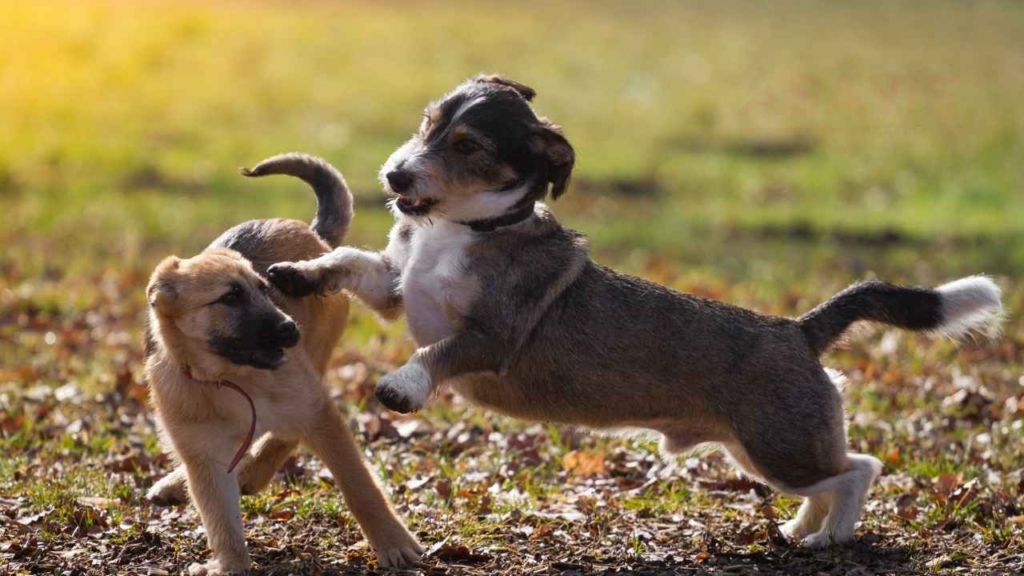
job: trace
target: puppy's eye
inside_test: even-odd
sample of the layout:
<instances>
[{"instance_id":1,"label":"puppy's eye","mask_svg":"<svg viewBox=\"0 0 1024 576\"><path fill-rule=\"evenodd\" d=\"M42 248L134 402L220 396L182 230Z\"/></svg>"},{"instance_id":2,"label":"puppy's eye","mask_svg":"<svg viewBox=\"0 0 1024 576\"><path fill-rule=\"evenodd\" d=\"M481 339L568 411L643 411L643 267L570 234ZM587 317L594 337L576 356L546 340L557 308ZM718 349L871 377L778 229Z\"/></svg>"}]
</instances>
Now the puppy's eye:
<instances>
[{"instance_id":1,"label":"puppy's eye","mask_svg":"<svg viewBox=\"0 0 1024 576\"><path fill-rule=\"evenodd\" d=\"M480 144L473 140L469 139L462 139L454 144L454 149L461 154L471 154L481 149Z\"/></svg>"},{"instance_id":2,"label":"puppy's eye","mask_svg":"<svg viewBox=\"0 0 1024 576\"><path fill-rule=\"evenodd\" d=\"M243 295L243 290L238 286L233 286L230 290L213 303L215 304L236 305L241 302Z\"/></svg>"}]
</instances>

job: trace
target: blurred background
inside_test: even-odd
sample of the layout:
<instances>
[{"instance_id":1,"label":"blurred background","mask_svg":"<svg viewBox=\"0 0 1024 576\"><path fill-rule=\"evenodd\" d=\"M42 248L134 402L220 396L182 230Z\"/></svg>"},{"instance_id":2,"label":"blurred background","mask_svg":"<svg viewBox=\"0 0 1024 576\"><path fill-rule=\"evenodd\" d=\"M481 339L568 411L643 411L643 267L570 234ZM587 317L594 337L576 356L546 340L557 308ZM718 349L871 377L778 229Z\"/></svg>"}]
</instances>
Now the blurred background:
<instances>
[{"instance_id":1,"label":"blurred background","mask_svg":"<svg viewBox=\"0 0 1024 576\"><path fill-rule=\"evenodd\" d=\"M810 258L837 258L852 277L881 269L894 252L910 251L899 269L963 262L963 270L1010 273L1024 266L1024 105L1024 7L1012 2L815 2L786 0L772 3L546 2L512 7L500 2L67 2L4 3L0 11L0 201L7 262L24 251L26 265L94 252L132 263L154 247L190 255L225 227L248 217L309 217L312 202L304 188L284 179L248 182L236 170L280 151L298 150L324 156L343 171L361 201L353 242L380 246L388 223L375 173L385 158L416 128L424 104L478 71L504 74L537 88L536 110L562 125L578 152L573 191L554 208L559 217L592 237L595 251L640 269L659 257L740 277L769 273L797 280Z\"/></svg>"},{"instance_id":2,"label":"blurred background","mask_svg":"<svg viewBox=\"0 0 1024 576\"><path fill-rule=\"evenodd\" d=\"M886 493L866 513L867 530L887 535L918 534L884 571L923 570L955 540L960 561L993 561L1008 549L1024 564L1024 483L1021 478L1024 390L1024 118L1024 3L1011 1L811 1L472 2L0 1L0 454L0 512L35 530L58 517L78 530L102 522L122 527L119 538L168 556L181 545L198 555L202 539L149 541L143 526L169 511L144 507L139 494L170 466L155 440L141 375L145 280L158 261L169 254L194 255L228 227L249 218L313 216L313 195L287 177L246 181L237 169L286 150L320 154L344 172L359 202L348 243L380 249L391 223L376 176L380 163L417 128L424 105L477 72L498 73L537 89L536 110L562 126L577 152L577 167L569 193L551 207L562 222L588 235L597 261L683 290L778 314L801 314L852 281L870 277L931 286L965 274L991 273L1005 289L1009 318L1003 340L963 346L924 337L869 333L827 360L847 372L852 446L886 460ZM569 482L583 487L615 516L587 545L629 559L658 548L619 523L644 518L722 513L693 480L738 482L721 459L703 459L635 496L615 496L575 478L567 456L587 449L605 477L647 480L664 472L652 443L613 441L509 421L443 401L404 428L371 398L375 377L404 362L413 348L401 323L384 327L358 304L330 374L389 486L416 485L394 497L427 541L440 541L460 524L470 540L476 516L509 506L487 496L492 481L525 487L526 509L549 510ZM745 499L751 484L713 484L740 499L708 525L745 524L748 536L775 524ZM309 473L298 512L334 522L343 506ZM246 499L246 515L274 522L284 495L275 500ZM717 535L689 526L671 551L691 551L689 530L706 554ZM50 525L51 547L76 546L70 533ZM541 545L534 538L520 556L493 555L530 563ZM93 516L82 495L114 501ZM197 519L184 516L167 524L187 535ZM725 545L748 551L764 543L757 536ZM784 520L795 501L768 501ZM176 574L186 559L179 556L160 565ZM343 541L360 541L349 520ZM494 443L498 431L520 440Z\"/></svg>"}]
</instances>

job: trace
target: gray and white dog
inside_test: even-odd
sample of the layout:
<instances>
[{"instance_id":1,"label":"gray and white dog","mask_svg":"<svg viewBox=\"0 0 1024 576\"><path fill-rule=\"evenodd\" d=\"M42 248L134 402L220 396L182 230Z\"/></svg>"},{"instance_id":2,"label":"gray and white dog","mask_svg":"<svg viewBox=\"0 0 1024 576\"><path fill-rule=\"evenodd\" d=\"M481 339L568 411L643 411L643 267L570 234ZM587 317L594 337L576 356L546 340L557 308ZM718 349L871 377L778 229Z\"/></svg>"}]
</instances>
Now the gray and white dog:
<instances>
[{"instance_id":1,"label":"gray and white dog","mask_svg":"<svg viewBox=\"0 0 1024 576\"><path fill-rule=\"evenodd\" d=\"M379 380L377 397L399 413L418 410L438 386L448 385L478 405L521 418L581 425L600 430L645 429L661 433L664 451L683 454L702 442L720 444L740 469L786 493L805 497L797 516L782 527L785 533L811 547L850 541L867 493L882 464L870 455L848 453L841 394L817 358L856 320L870 320L912 330L955 335L978 329L997 329L1002 310L998 285L982 276L961 279L934 289L905 288L878 281L856 283L799 319L774 317L686 294L605 268L589 259L584 236L562 227L541 202L548 194L557 199L565 190L574 164L574 151L560 129L531 110L532 88L491 75L468 80L427 108L419 131L390 157L380 172L397 220L384 252L373 253L344 246L311 261L277 264L268 271L271 282L292 295L346 289L387 319L399 316L404 306L410 330L419 348L405 366Z\"/></svg>"}]
</instances>

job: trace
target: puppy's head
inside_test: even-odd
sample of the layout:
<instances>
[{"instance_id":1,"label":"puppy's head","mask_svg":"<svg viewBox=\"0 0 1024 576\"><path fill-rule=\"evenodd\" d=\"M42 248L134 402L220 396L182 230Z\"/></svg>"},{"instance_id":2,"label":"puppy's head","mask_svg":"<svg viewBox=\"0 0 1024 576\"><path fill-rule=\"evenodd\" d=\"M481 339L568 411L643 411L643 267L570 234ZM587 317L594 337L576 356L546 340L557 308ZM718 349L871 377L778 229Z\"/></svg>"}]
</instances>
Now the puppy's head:
<instances>
[{"instance_id":1,"label":"puppy's head","mask_svg":"<svg viewBox=\"0 0 1024 576\"><path fill-rule=\"evenodd\" d=\"M411 216L433 216L461 221L496 217L523 203L544 199L549 189L556 200L566 189L574 164L574 151L559 127L536 115L529 104L536 93L527 86L495 76L479 76L464 82L440 100L427 106L418 132L393 153L381 169L380 177L386 191L396 194L392 209Z\"/></svg>"},{"instance_id":2,"label":"puppy's head","mask_svg":"<svg viewBox=\"0 0 1024 576\"><path fill-rule=\"evenodd\" d=\"M176 336L177 345L187 347L190 353L221 358L233 364L265 369L277 368L283 361L286 349L295 346L299 341L300 333L296 323L273 303L269 295L270 287L253 269L250 262L233 250L214 249L189 259L170 257L161 262L152 275L147 291L150 306L162 328L170 328Z\"/></svg>"}]
</instances>

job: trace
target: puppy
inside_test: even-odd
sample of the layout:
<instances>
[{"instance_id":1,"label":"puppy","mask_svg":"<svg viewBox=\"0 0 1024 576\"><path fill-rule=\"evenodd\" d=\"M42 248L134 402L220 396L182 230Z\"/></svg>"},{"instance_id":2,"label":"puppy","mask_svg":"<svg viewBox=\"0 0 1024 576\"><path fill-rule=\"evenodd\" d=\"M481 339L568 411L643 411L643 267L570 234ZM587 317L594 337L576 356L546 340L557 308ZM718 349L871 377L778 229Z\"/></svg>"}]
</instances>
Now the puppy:
<instances>
[{"instance_id":1,"label":"puppy","mask_svg":"<svg viewBox=\"0 0 1024 576\"><path fill-rule=\"evenodd\" d=\"M661 434L663 451L680 455L705 442L720 445L742 471L804 501L796 517L784 525L785 533L811 547L852 540L860 508L882 464L872 456L848 453L841 395L818 359L855 320L870 320L908 329L955 335L980 328L997 328L1001 310L1000 290L989 278L974 276L931 289L907 288L876 281L857 283L797 320L773 317L673 290L599 266L588 257L585 237L561 226L539 200L564 194L574 163L574 151L560 129L531 110L532 89L497 77L485 76L470 79L427 109L419 131L390 157L381 172L384 187L398 197L391 203L397 220L383 253L371 253L344 247L307 262L278 264L268 270L271 281L291 295L346 289L386 317L395 317L404 306L410 330L420 347L407 364L378 382L377 398L400 413L419 409L438 386L446 384L480 406L521 418L574 424L602 430L647 429Z\"/></svg>"},{"instance_id":2,"label":"puppy","mask_svg":"<svg viewBox=\"0 0 1024 576\"><path fill-rule=\"evenodd\" d=\"M348 505L374 549L382 566L403 566L417 561L423 550L395 514L362 459L359 448L321 381L333 348L343 331L348 311L347 299L341 295L295 299L281 295L262 276L269 265L278 261L318 257L341 242L352 215L352 197L339 173L320 159L291 153L265 160L245 175L290 174L312 185L319 205L312 226L295 220L272 219L245 222L225 232L202 253L188 260L170 256L158 265L146 290L150 302L146 370L162 440L182 465L150 489L148 498L161 502L181 500L186 487L200 513L213 554L212 562L192 565L190 574L222 574L244 572L250 567L239 506L240 493L254 494L264 487L301 441L320 457L335 476ZM253 437L263 436L236 472L232 470Z\"/></svg>"}]
</instances>

